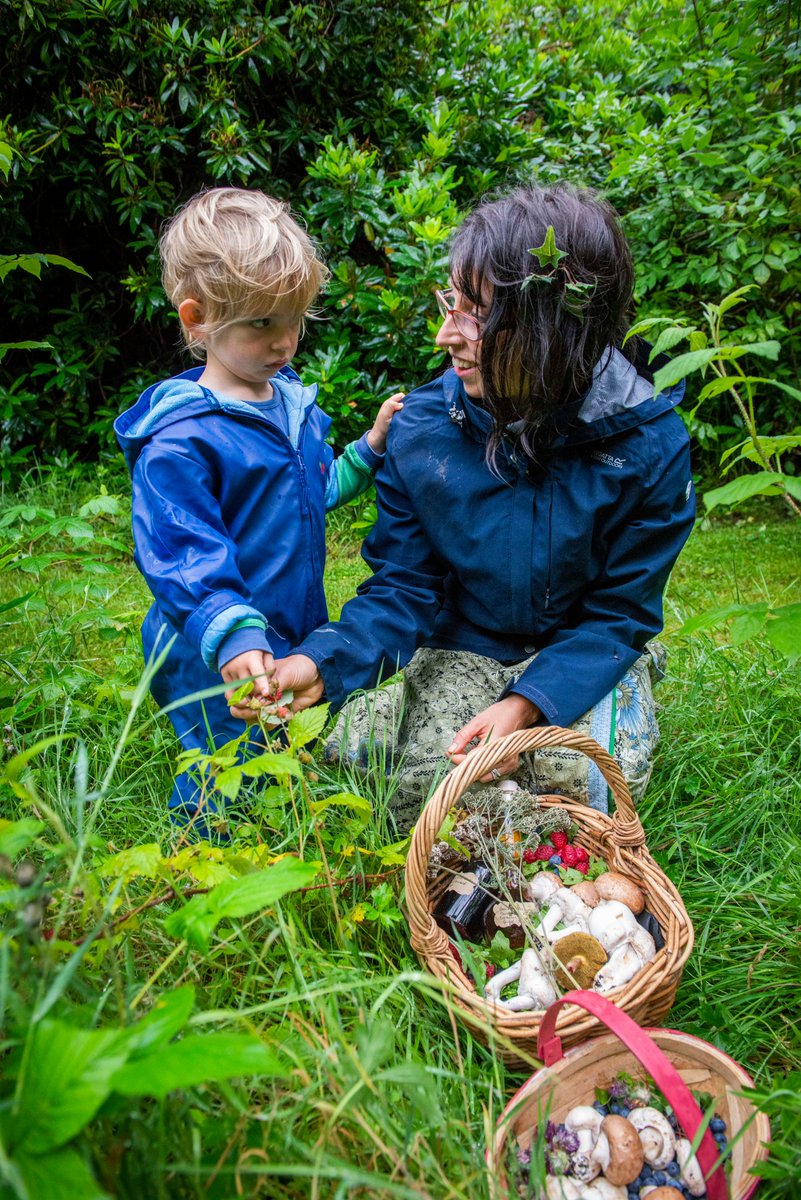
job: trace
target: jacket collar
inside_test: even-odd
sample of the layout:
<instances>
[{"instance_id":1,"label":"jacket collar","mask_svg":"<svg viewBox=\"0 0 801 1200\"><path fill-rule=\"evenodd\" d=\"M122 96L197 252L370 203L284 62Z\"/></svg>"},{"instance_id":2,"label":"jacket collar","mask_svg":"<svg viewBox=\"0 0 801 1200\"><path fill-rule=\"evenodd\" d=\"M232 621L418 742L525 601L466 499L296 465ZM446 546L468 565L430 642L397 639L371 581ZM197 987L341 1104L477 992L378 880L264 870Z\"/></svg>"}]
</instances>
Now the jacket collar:
<instances>
[{"instance_id":1,"label":"jacket collar","mask_svg":"<svg viewBox=\"0 0 801 1200\"><path fill-rule=\"evenodd\" d=\"M653 390L653 376L646 363L649 346L644 342L633 364L618 350L612 347L595 366L592 385L582 398L556 413L542 430L543 440L551 450L570 445L579 445L609 438L651 420L679 404L684 394L685 386L683 381L655 397ZM492 428L491 415L475 400L470 398L453 370L448 368L443 377L444 400L450 419L474 440L485 442ZM658 369L667 359L661 354L652 366Z\"/></svg>"}]
</instances>

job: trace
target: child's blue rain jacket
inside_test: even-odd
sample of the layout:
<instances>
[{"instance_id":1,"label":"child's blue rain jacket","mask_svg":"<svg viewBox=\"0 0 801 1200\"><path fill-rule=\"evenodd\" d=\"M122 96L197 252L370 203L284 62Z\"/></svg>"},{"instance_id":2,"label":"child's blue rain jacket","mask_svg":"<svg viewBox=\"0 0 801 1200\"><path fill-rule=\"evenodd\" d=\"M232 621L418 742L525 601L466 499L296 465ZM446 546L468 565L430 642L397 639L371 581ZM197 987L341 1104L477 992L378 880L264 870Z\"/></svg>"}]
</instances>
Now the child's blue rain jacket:
<instances>
[{"instance_id":1,"label":"child's blue rain jacket","mask_svg":"<svg viewBox=\"0 0 801 1200\"><path fill-rule=\"evenodd\" d=\"M132 477L135 560L155 598L142 630L145 654L149 659L176 638L151 688L161 706L222 682L218 669L236 655L257 648L281 656L328 617L323 588L326 510L344 501L331 447L325 442L332 420L316 405L316 386L304 387L292 368L286 367L271 381L283 404L282 420L254 405L221 397L197 383L202 366L147 389L136 404L117 418L114 427ZM244 733L244 724L231 717L222 695L172 711L171 718L185 747L207 748L209 731L218 745ZM367 486L383 457L375 454L364 437L345 450L353 476L361 474L360 490Z\"/></svg>"}]
</instances>

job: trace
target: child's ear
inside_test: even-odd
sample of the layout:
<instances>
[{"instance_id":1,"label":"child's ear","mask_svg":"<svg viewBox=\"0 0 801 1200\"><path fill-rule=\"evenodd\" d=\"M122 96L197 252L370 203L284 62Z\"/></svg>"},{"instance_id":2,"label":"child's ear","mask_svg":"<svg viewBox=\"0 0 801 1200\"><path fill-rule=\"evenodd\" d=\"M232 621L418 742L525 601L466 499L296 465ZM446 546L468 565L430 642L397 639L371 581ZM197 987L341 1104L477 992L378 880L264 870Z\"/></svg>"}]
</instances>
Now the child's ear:
<instances>
[{"instance_id":1,"label":"child's ear","mask_svg":"<svg viewBox=\"0 0 801 1200\"><path fill-rule=\"evenodd\" d=\"M203 323L204 317L203 309L200 303L196 300L191 298L187 298L180 303L177 311L182 324L189 334L198 337L197 327Z\"/></svg>"}]
</instances>

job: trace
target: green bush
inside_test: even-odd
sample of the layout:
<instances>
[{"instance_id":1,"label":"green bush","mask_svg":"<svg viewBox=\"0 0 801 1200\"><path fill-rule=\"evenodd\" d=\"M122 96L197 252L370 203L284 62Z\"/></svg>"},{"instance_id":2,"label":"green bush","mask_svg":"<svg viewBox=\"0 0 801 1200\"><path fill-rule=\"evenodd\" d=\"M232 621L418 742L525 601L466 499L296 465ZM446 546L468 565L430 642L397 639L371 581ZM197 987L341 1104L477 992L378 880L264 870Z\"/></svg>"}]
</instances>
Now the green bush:
<instances>
[{"instance_id":1,"label":"green bush","mask_svg":"<svg viewBox=\"0 0 801 1200\"><path fill-rule=\"evenodd\" d=\"M475 196L517 178L565 178L603 188L623 215L639 268L640 315L682 313L697 321L701 302L753 282L761 287L745 313L744 340L781 340L781 376L791 384L798 373L801 194L793 170L792 142L801 119L797 98L798 20L787 4L748 0L735 8L721 0L667 0L656 22L646 0L519 6L507 0L429 5L422 0L256 5L249 0L153 0L145 6L130 0L15 0L0 12L8 63L0 88L0 133L19 153L2 205L9 249L65 254L90 272L91 282L53 272L42 287L15 276L8 289L13 340L48 338L53 356L9 354L0 383L0 421L11 451L20 444L92 454L110 438L110 420L144 383L181 366L174 321L160 292L155 247L161 221L200 186L225 182L261 187L290 199L322 244L334 272L330 292L298 359L306 378L319 381L339 442L363 429L386 387L418 384L443 361L434 351L431 288L443 277L447 237ZM705 467L742 436L722 405L706 404L703 423L692 422ZM798 424L797 403L785 393L756 415L766 433Z\"/></svg>"}]
</instances>

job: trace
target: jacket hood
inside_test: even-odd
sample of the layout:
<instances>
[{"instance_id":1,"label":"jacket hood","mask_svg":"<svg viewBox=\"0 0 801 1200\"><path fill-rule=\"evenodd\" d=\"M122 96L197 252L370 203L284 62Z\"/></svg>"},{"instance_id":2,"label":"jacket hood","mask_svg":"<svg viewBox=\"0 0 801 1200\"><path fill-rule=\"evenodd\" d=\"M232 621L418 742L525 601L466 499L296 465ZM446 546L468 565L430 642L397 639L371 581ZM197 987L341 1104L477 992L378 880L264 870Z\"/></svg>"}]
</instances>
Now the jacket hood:
<instances>
[{"instance_id":1,"label":"jacket hood","mask_svg":"<svg viewBox=\"0 0 801 1200\"><path fill-rule=\"evenodd\" d=\"M128 468L131 472L144 445L158 432L177 422L215 412L227 412L254 418L259 413L250 403L218 395L198 382L204 368L200 366L146 388L135 404L117 417L114 423L114 430ZM296 445L298 431L308 410L316 401L317 385L305 386L291 367L284 367L272 378L271 382L287 413L290 440Z\"/></svg>"},{"instance_id":2,"label":"jacket hood","mask_svg":"<svg viewBox=\"0 0 801 1200\"><path fill-rule=\"evenodd\" d=\"M555 414L547 436L550 449L605 440L626 430L649 421L678 405L683 397L685 389L684 380L655 397L651 370L645 366L648 346L634 365L618 350L613 348L594 367L592 386L581 399ZM467 396L454 371L448 369L443 380L445 397L453 420L462 425L474 436L484 440L492 426L491 417L476 401ZM668 359L661 354L651 366L660 368Z\"/></svg>"}]
</instances>

